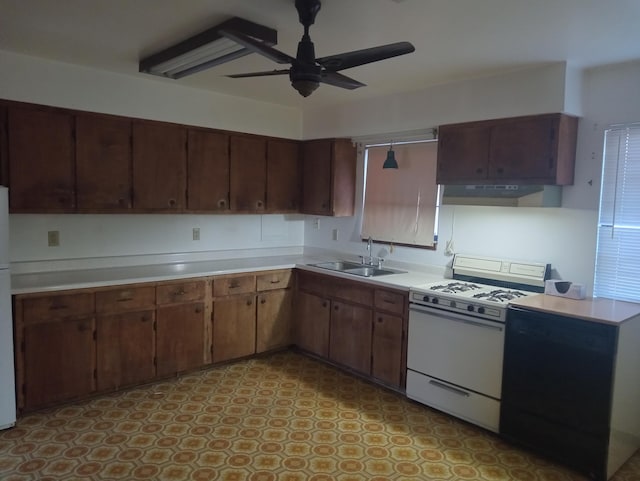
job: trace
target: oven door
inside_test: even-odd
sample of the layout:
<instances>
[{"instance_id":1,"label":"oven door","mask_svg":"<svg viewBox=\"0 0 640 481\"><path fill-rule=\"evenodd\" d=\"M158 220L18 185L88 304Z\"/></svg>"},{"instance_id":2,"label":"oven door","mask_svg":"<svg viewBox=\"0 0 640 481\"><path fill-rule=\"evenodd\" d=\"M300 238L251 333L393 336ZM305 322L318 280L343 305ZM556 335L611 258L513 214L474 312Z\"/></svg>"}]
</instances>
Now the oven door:
<instances>
[{"instance_id":1,"label":"oven door","mask_svg":"<svg viewBox=\"0 0 640 481\"><path fill-rule=\"evenodd\" d=\"M499 400L501 395L502 371L504 340L504 324L417 305L410 304L407 361L408 368L414 371L459 387Z\"/></svg>"}]
</instances>

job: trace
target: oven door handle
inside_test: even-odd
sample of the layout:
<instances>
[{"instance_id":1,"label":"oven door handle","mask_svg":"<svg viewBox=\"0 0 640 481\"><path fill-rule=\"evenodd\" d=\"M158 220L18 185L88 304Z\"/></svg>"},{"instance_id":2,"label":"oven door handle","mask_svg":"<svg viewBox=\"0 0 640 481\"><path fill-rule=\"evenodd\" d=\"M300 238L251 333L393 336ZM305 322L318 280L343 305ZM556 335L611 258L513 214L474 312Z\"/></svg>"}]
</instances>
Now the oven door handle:
<instances>
[{"instance_id":1,"label":"oven door handle","mask_svg":"<svg viewBox=\"0 0 640 481\"><path fill-rule=\"evenodd\" d=\"M460 396L467 397L471 396L470 395L469 393L460 389L455 388L444 383L431 379L428 383L434 386L451 392Z\"/></svg>"},{"instance_id":2,"label":"oven door handle","mask_svg":"<svg viewBox=\"0 0 640 481\"><path fill-rule=\"evenodd\" d=\"M479 321L468 319L464 319L447 315L441 311L437 311L433 309L429 308L423 308L418 305L412 304L410 307L410 311L413 311L425 314L433 315L450 321L472 325L478 327L494 330L501 332L504 329L502 325L497 325L491 321L491 324Z\"/></svg>"}]
</instances>

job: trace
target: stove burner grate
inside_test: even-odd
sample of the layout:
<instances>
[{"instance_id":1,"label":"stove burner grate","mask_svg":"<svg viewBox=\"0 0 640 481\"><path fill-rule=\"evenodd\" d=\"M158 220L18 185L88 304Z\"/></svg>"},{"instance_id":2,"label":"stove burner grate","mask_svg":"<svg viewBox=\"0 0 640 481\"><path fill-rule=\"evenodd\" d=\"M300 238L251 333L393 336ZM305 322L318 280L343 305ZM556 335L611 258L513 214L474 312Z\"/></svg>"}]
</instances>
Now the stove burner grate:
<instances>
[{"instance_id":1,"label":"stove burner grate","mask_svg":"<svg viewBox=\"0 0 640 481\"><path fill-rule=\"evenodd\" d=\"M476 284L467 283L461 282L451 282L451 283L440 285L430 287L430 290L446 293L458 293L471 291L481 289L482 287Z\"/></svg>"},{"instance_id":2,"label":"stove burner grate","mask_svg":"<svg viewBox=\"0 0 640 481\"><path fill-rule=\"evenodd\" d=\"M511 300L526 296L527 294L519 291L505 290L494 290L489 292L479 293L474 295L473 298L486 300L494 302L507 302Z\"/></svg>"}]
</instances>

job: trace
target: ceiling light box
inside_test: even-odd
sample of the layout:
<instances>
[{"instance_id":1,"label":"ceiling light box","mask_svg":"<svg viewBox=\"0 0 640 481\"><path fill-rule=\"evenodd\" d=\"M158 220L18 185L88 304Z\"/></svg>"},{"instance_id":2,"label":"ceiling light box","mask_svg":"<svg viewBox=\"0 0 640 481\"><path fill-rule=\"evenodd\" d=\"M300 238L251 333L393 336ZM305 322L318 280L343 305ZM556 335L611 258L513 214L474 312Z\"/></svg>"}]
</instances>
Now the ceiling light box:
<instances>
[{"instance_id":1,"label":"ceiling light box","mask_svg":"<svg viewBox=\"0 0 640 481\"><path fill-rule=\"evenodd\" d=\"M252 53L252 51L232 40L221 35L222 30L236 32L250 37L269 46L277 45L277 31L273 29L248 21L238 17L234 17L216 26L211 28L157 53L142 59L139 63L139 72L175 79L181 78Z\"/></svg>"}]
</instances>

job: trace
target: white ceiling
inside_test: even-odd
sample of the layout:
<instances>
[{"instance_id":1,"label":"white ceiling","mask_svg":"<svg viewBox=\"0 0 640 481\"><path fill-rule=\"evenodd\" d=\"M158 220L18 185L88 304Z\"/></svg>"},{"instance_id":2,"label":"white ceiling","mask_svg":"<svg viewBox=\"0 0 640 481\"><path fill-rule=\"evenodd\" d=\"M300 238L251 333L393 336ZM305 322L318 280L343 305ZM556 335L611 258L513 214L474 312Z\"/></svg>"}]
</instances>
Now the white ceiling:
<instances>
[{"instance_id":1,"label":"white ceiling","mask_svg":"<svg viewBox=\"0 0 640 481\"><path fill-rule=\"evenodd\" d=\"M640 59L640 0L324 0L311 32L318 57L400 41L410 41L417 47L414 53L341 72L364 83L368 86L351 91L323 85L305 100L290 85L287 76L240 79L225 78L224 74L286 68L254 54L179 80L169 80L138 73L138 60L236 15L278 30L278 49L293 56L302 33L293 0L0 0L0 49L147 78L154 81L175 83L278 104L299 107L336 103L419 89L432 85L552 62L565 61L580 68Z\"/></svg>"}]
</instances>

